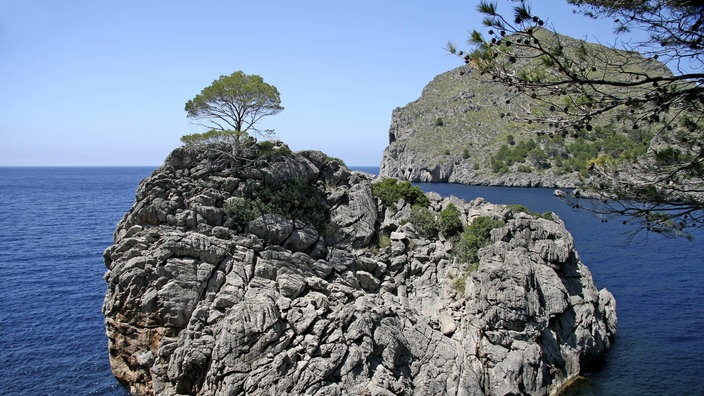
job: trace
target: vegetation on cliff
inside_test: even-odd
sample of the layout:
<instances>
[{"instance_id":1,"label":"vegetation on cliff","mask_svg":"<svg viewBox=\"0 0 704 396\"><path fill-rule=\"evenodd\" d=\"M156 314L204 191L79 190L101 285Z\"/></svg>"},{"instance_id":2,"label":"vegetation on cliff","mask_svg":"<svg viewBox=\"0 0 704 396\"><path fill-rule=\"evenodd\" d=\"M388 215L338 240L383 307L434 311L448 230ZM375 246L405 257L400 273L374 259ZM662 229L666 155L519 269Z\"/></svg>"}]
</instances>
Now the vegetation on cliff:
<instances>
[{"instance_id":1,"label":"vegetation on cliff","mask_svg":"<svg viewBox=\"0 0 704 396\"><path fill-rule=\"evenodd\" d=\"M641 157L649 148L655 133L644 127L633 128L628 114L610 115L593 115L588 123L577 129L564 127L553 115L583 105L588 97L571 98L565 95L549 103L538 93L519 94L507 89L488 74L482 74L473 58L467 58L469 65L439 75L428 84L420 98L401 109L396 110L389 133L390 148L386 152L384 160L390 168L402 162L407 167L422 169L445 167L461 181L470 184L482 178L489 179L508 174L531 174L545 178L559 176L575 185L581 176L587 176L594 159L601 157L630 160ZM588 54L604 50L602 46L554 34L544 29L536 29L533 35L543 40L557 40L564 48L579 49ZM664 65L656 61L637 57L630 66L630 73L665 76L671 74ZM548 67L540 66L526 73L525 78L539 80ZM424 180L419 171L408 178L414 181L446 181L453 176L448 176L441 180ZM616 59L632 54L622 51L613 50L606 55ZM398 170L390 169L385 175L405 178ZM409 158L395 161L393 156Z\"/></svg>"},{"instance_id":2,"label":"vegetation on cliff","mask_svg":"<svg viewBox=\"0 0 704 396\"><path fill-rule=\"evenodd\" d=\"M594 208L607 213L627 215L643 223L648 230L678 234L690 227L704 226L704 61L704 9L699 1L676 1L654 0L631 2L604 0L568 0L578 6L577 11L593 18L610 18L613 22L624 50L572 40L544 29L541 17L532 13L526 0L514 7L512 15L500 12L496 2L481 1L477 11L484 14L485 35L475 30L470 34L470 42L476 47L470 52L459 51L451 44L449 50L463 57L468 67L508 89L513 100L530 100L530 105L511 115L512 120L535 125L549 135L572 136L587 155L559 155L560 163L571 162L565 170L584 165L584 157L591 156L587 161L587 169L579 169L585 177L581 187L610 202ZM495 172L508 172L508 163L523 160L519 153L505 149L493 163ZM646 32L644 40L632 39L632 31ZM584 140L593 141L596 130L597 144L583 145ZM658 60L665 61L675 69L674 74ZM546 166L561 165L549 160L543 162Z\"/></svg>"}]
</instances>

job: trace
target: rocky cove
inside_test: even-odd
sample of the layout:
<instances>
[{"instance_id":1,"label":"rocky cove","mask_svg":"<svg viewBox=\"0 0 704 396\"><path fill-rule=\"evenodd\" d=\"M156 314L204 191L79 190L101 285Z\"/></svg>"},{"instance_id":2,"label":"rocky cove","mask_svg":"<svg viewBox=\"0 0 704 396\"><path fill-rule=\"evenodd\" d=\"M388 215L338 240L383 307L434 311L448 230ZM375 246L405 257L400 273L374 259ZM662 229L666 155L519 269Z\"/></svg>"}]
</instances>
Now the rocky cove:
<instances>
[{"instance_id":1,"label":"rocky cove","mask_svg":"<svg viewBox=\"0 0 704 396\"><path fill-rule=\"evenodd\" d=\"M387 206L372 193L373 176L351 170L322 153L308 150L291 154L284 145L245 144L177 148L156 171L139 185L134 205L117 226L113 245L105 251L107 291L103 308L113 374L134 394L277 394L464 395L553 394L603 358L616 331L615 299L606 289L598 290L574 247L573 239L558 216L538 216L478 199L468 202L428 193L429 209L437 215L451 204L458 207L463 226L484 215L503 221L503 226L491 230L490 243L477 252L478 268L472 272L456 257L450 241L441 236L427 239L408 220L412 204L403 200ZM320 197L316 218L259 212L243 221L228 210L235 201L286 190L293 181L309 188L302 191ZM293 194L290 200L294 208L306 198Z\"/></svg>"}]
</instances>

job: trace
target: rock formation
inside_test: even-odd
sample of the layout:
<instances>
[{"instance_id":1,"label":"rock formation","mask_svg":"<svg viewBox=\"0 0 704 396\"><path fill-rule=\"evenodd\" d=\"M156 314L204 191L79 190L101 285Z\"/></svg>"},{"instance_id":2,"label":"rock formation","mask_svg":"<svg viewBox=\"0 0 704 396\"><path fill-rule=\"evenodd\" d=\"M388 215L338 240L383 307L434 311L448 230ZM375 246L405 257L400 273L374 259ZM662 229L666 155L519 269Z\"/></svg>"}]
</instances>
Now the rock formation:
<instances>
[{"instance_id":1,"label":"rock formation","mask_svg":"<svg viewBox=\"0 0 704 396\"><path fill-rule=\"evenodd\" d=\"M158 394L225 395L245 394L378 395L539 395L553 393L604 355L616 330L615 300L607 290L598 291L586 266L582 263L560 218L544 219L477 199L470 203L429 193L430 209L436 213L453 202L466 225L479 215L504 219L505 225L492 231L490 244L478 252L480 266L472 274L457 260L447 239L424 239L406 219L411 209L401 199L395 207L386 207L372 195L370 175L354 172L318 151L289 152L277 145L265 156L255 143L245 149L189 147L174 150L159 169L140 183L134 205L117 226L113 245L105 251L107 291L103 307L112 371L134 395ZM263 189L283 190L294 179L318 191L324 220L316 224L270 211L244 218L230 210L235 199L261 199ZM294 209L302 197L292 197Z\"/></svg>"}]
</instances>

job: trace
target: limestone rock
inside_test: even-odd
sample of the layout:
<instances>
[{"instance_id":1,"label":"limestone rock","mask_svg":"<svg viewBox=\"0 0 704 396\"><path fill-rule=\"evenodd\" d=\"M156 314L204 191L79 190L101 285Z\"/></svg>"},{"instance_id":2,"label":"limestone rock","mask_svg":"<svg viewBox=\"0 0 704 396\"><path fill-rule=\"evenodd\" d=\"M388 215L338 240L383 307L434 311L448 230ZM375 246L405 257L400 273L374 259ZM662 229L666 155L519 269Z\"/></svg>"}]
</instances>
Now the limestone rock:
<instances>
[{"instance_id":1,"label":"limestone rock","mask_svg":"<svg viewBox=\"0 0 704 396\"><path fill-rule=\"evenodd\" d=\"M597 291L587 267L579 260L571 237L558 217L547 221L478 199L470 203L453 198L430 197L435 216L451 202L460 210L464 224L483 214L505 219L506 225L492 231L492 243L479 251L479 269L466 276L464 291L452 286L468 266L455 258L450 242L420 238L411 224L404 224L410 212L409 204L387 209L372 196L370 177L350 171L321 153L309 151L263 160L256 156L256 146L216 150L177 148L161 168L140 184L135 204L118 225L114 244L104 252L108 287L103 308L113 373L133 394L228 395L232 394L331 395L358 394L391 395L463 395L549 394L604 355L616 330L615 300L607 290ZM232 196L243 197L270 183L286 183L287 177L307 181L327 200L326 224L313 225L278 213L264 213L240 227L222 208ZM371 244L380 233L391 235L388 248ZM238 152L230 159L221 152Z\"/></svg>"}]
</instances>

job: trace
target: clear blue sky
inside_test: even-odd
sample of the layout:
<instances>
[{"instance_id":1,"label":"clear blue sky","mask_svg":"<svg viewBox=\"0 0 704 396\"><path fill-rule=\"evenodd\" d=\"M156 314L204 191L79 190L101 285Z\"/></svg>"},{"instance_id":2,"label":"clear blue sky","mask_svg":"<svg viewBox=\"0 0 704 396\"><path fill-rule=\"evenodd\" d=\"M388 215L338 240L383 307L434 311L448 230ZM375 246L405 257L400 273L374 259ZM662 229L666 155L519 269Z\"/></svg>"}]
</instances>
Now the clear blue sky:
<instances>
[{"instance_id":1,"label":"clear blue sky","mask_svg":"<svg viewBox=\"0 0 704 396\"><path fill-rule=\"evenodd\" d=\"M241 70L248 74L257 74L280 90L284 112L264 120L260 126L275 129L279 138L295 150L319 149L352 165L380 165L392 110L418 98L423 87L436 75L461 65L459 59L444 52L447 41L463 44L471 29L481 27L481 17L476 11L478 0L423 1L419 0L220 1L212 0L187 1L1 0L0 13L0 166L51 165L159 165L170 151L179 145L181 135L200 131L185 115L184 104L219 76ZM535 0L534 10L545 16L560 32L583 38L609 40L611 26L573 15L565 0ZM510 10L511 3L504 1L499 9Z\"/></svg>"}]
</instances>

